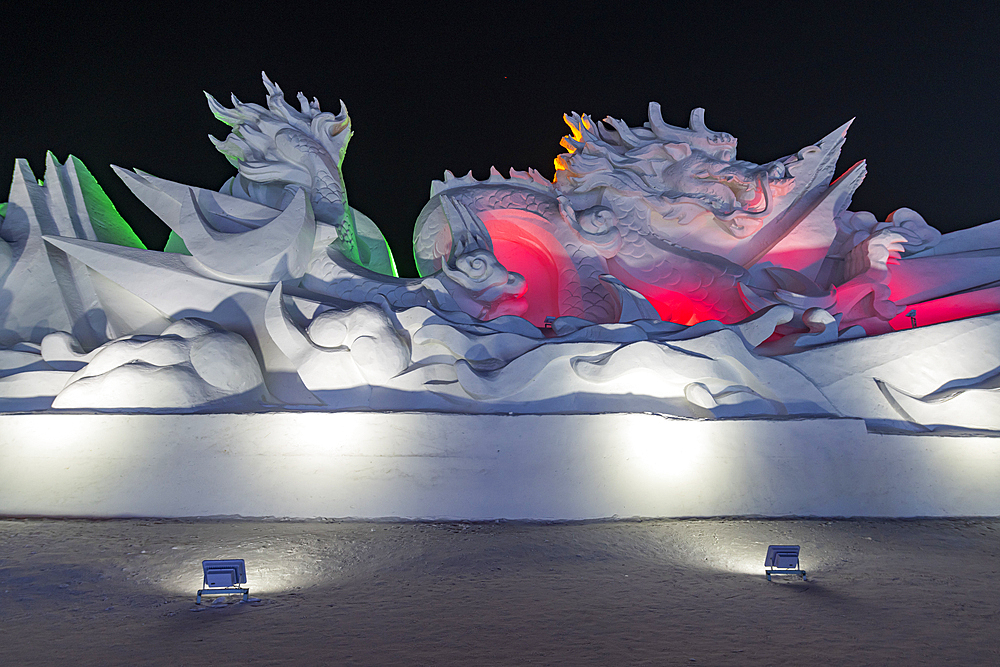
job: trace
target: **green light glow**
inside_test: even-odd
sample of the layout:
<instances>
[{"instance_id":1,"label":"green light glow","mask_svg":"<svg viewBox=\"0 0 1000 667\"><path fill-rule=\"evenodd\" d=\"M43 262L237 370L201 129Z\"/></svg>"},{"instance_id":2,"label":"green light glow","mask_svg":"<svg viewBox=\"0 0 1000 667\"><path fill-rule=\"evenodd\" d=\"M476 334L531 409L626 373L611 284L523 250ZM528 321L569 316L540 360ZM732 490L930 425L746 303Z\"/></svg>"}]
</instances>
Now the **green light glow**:
<instances>
[{"instance_id":1,"label":"green light glow","mask_svg":"<svg viewBox=\"0 0 1000 667\"><path fill-rule=\"evenodd\" d=\"M398 271L390 248L387 242L385 242L385 248L388 255L391 269L391 275L394 277L398 277Z\"/></svg>"},{"instance_id":2,"label":"green light glow","mask_svg":"<svg viewBox=\"0 0 1000 667\"><path fill-rule=\"evenodd\" d=\"M190 252L187 248L182 238L173 231L171 231L168 237L168 239L163 249L163 252L179 254L191 256Z\"/></svg>"},{"instance_id":3,"label":"green light glow","mask_svg":"<svg viewBox=\"0 0 1000 667\"><path fill-rule=\"evenodd\" d=\"M118 212L111 201L84 164L74 156L70 155L67 161L76 172L82 192L86 209L91 221L92 226L99 241L120 246L142 249L147 249L129 225Z\"/></svg>"},{"instance_id":4,"label":"green light glow","mask_svg":"<svg viewBox=\"0 0 1000 667\"><path fill-rule=\"evenodd\" d=\"M357 243L362 266L378 273L398 277L397 271L392 253L383 235L375 223L360 211L352 208L350 213L354 223Z\"/></svg>"}]
</instances>

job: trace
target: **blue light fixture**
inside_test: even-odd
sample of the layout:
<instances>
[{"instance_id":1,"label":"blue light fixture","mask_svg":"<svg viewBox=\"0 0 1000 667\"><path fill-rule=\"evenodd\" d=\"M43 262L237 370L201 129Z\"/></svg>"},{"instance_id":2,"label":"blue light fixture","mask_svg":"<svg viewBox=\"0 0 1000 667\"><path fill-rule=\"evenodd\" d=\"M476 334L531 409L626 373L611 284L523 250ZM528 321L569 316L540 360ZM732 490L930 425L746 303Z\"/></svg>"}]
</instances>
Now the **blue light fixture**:
<instances>
[{"instance_id":1,"label":"blue light fixture","mask_svg":"<svg viewBox=\"0 0 1000 667\"><path fill-rule=\"evenodd\" d=\"M806 572L799 567L799 555L800 547L796 545L770 545L768 549L764 565L766 577L769 582L773 574L802 576L802 581L806 581Z\"/></svg>"},{"instance_id":2,"label":"blue light fixture","mask_svg":"<svg viewBox=\"0 0 1000 667\"><path fill-rule=\"evenodd\" d=\"M238 585L247 582L245 563L243 559L229 559L225 560L203 560L203 589L197 590L196 604L201 604L202 595L214 595L216 596L241 594L243 602L249 600L249 588L243 588Z\"/></svg>"}]
</instances>

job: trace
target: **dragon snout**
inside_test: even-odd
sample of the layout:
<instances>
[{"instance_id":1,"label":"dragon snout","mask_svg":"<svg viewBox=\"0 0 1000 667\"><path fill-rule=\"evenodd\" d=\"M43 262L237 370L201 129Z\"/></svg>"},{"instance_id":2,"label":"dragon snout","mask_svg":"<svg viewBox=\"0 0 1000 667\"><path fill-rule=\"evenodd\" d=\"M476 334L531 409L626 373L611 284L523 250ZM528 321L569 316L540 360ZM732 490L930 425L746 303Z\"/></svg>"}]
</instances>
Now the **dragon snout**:
<instances>
[{"instance_id":1,"label":"dragon snout","mask_svg":"<svg viewBox=\"0 0 1000 667\"><path fill-rule=\"evenodd\" d=\"M525 279L522 275L513 272L509 272L505 292L511 297L519 297L523 295L528 287Z\"/></svg>"}]
</instances>

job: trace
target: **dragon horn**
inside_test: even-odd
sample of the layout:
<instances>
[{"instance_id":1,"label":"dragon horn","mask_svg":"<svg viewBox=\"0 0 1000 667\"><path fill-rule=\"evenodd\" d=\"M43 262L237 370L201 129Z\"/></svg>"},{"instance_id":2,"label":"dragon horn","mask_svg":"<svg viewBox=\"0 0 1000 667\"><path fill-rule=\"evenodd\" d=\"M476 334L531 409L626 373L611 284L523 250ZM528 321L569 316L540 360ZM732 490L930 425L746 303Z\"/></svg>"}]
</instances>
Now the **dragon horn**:
<instances>
[{"instance_id":1,"label":"dragon horn","mask_svg":"<svg viewBox=\"0 0 1000 667\"><path fill-rule=\"evenodd\" d=\"M642 144L642 140L637 136L633 132L624 121L609 116L603 120L612 127L618 134L622 141L626 143L630 147L638 146Z\"/></svg>"},{"instance_id":2,"label":"dragon horn","mask_svg":"<svg viewBox=\"0 0 1000 667\"><path fill-rule=\"evenodd\" d=\"M713 134L707 127L704 120L705 108L695 108L690 112L689 128L693 131L700 134Z\"/></svg>"},{"instance_id":3,"label":"dragon horn","mask_svg":"<svg viewBox=\"0 0 1000 667\"><path fill-rule=\"evenodd\" d=\"M649 125L653 132L658 138L668 140L675 140L679 138L677 130L679 129L665 123L662 117L661 108L659 104L655 102L650 102L648 108Z\"/></svg>"},{"instance_id":4,"label":"dragon horn","mask_svg":"<svg viewBox=\"0 0 1000 667\"><path fill-rule=\"evenodd\" d=\"M261 72L263 83L269 95L273 95L277 92L278 94L282 94L280 87L269 79L264 71Z\"/></svg>"}]
</instances>

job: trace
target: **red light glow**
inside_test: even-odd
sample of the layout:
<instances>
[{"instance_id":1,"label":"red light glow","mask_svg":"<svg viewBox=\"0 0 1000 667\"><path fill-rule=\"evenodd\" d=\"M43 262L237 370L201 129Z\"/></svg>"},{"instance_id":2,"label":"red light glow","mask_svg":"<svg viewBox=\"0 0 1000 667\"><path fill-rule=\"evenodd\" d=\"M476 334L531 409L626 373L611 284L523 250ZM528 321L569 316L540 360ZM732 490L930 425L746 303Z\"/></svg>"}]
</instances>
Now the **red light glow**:
<instances>
[{"instance_id":1,"label":"red light glow","mask_svg":"<svg viewBox=\"0 0 1000 667\"><path fill-rule=\"evenodd\" d=\"M540 225L549 224L542 218L529 212L517 210L489 210L479 214L491 236L496 257L509 270L525 277L526 291L520 298L528 302L528 308L522 316L538 327L544 326L545 317L560 315L559 295L565 290L574 290L574 283L568 278L575 278L576 272L563 247L552 234L545 231ZM579 287L576 283L575 288L578 293Z\"/></svg>"}]
</instances>

